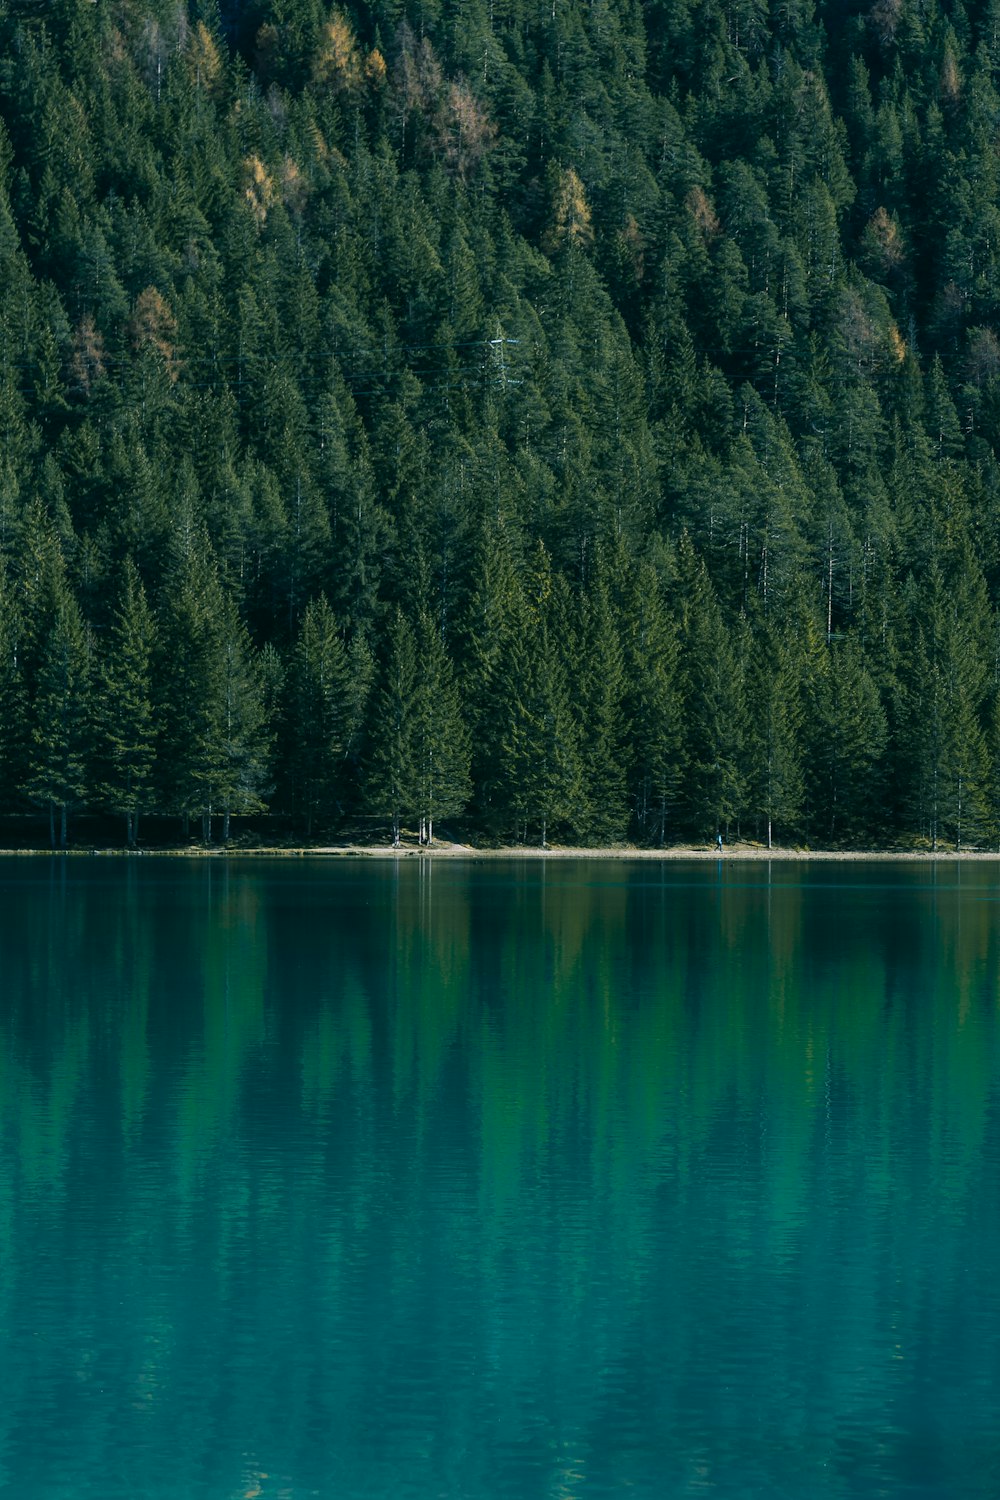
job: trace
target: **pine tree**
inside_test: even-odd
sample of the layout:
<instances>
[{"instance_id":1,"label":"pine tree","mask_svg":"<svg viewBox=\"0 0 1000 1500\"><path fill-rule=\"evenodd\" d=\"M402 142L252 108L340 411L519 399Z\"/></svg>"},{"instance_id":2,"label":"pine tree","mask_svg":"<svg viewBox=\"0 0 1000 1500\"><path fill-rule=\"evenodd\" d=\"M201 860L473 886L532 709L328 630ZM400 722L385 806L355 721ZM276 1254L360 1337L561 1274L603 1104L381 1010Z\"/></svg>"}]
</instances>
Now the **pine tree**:
<instances>
[{"instance_id":1,"label":"pine tree","mask_svg":"<svg viewBox=\"0 0 1000 1500\"><path fill-rule=\"evenodd\" d=\"M1000 843L1000 686L994 681L991 685L987 708L986 725L987 772L988 778L985 790L988 816L987 830L993 843Z\"/></svg>"},{"instance_id":2,"label":"pine tree","mask_svg":"<svg viewBox=\"0 0 1000 1500\"><path fill-rule=\"evenodd\" d=\"M345 762L357 725L351 663L333 613L324 594L308 603L289 665L285 715L287 772L293 807L305 820L307 835L311 836L316 818L328 818L339 809L344 791Z\"/></svg>"},{"instance_id":3,"label":"pine tree","mask_svg":"<svg viewBox=\"0 0 1000 1500\"><path fill-rule=\"evenodd\" d=\"M569 689L559 644L551 625L551 574L547 556L540 547L535 556L524 629L511 643L502 664L502 685L499 697L500 728L499 745L501 800L514 826L515 842L527 836L528 825L539 826L542 846L546 848L548 831L555 822L573 824L583 814L582 769L578 726L571 709Z\"/></svg>"},{"instance_id":4,"label":"pine tree","mask_svg":"<svg viewBox=\"0 0 1000 1500\"><path fill-rule=\"evenodd\" d=\"M244 815L264 810L269 792L273 735L267 712L264 668L231 596L223 599L219 633L214 645L219 658L216 673L218 696L213 713L216 744L204 743L205 756L199 775L204 791L203 802L210 823L213 806L218 806L223 816L222 842L228 843L232 813Z\"/></svg>"},{"instance_id":5,"label":"pine tree","mask_svg":"<svg viewBox=\"0 0 1000 1500\"><path fill-rule=\"evenodd\" d=\"M460 815L467 804L471 789L469 778L470 746L452 666L437 626L426 608L419 611L416 624L416 645L419 663L419 679L415 707L414 744L416 779L416 811L419 819L421 843L432 844L435 820Z\"/></svg>"},{"instance_id":6,"label":"pine tree","mask_svg":"<svg viewBox=\"0 0 1000 1500\"><path fill-rule=\"evenodd\" d=\"M22 631L16 599L9 582L6 562L0 555L0 803L7 808L15 804L25 773L26 752L25 737L26 722L24 681L20 663L18 646Z\"/></svg>"},{"instance_id":7,"label":"pine tree","mask_svg":"<svg viewBox=\"0 0 1000 1500\"><path fill-rule=\"evenodd\" d=\"M472 571L470 596L459 637L464 646L460 667L461 700L471 734L474 810L478 820L495 831L507 813L503 741L510 706L509 689L516 673L511 659L528 625L528 609L513 557L509 523L502 515L483 526Z\"/></svg>"},{"instance_id":8,"label":"pine tree","mask_svg":"<svg viewBox=\"0 0 1000 1500\"><path fill-rule=\"evenodd\" d=\"M692 829L701 837L712 836L738 819L744 807L746 722L743 664L726 625L705 568L685 536L680 547L682 631L686 676L684 721L687 799Z\"/></svg>"},{"instance_id":9,"label":"pine tree","mask_svg":"<svg viewBox=\"0 0 1000 1500\"><path fill-rule=\"evenodd\" d=\"M870 836L877 827L883 800L883 758L888 742L887 716L855 635L850 634L829 652L823 672L809 684L808 784L812 826L821 842L835 844Z\"/></svg>"},{"instance_id":10,"label":"pine tree","mask_svg":"<svg viewBox=\"0 0 1000 1500\"><path fill-rule=\"evenodd\" d=\"M339 380L334 382L332 391L320 398L317 417L318 435L317 472L330 517L330 545L334 569L331 596L337 615L351 632L370 631L378 612L378 593L381 580L382 563L391 529L389 516L377 497L370 447L346 387Z\"/></svg>"},{"instance_id":11,"label":"pine tree","mask_svg":"<svg viewBox=\"0 0 1000 1500\"><path fill-rule=\"evenodd\" d=\"M156 753L157 727L154 715L152 674L155 645L155 625L137 569L131 559L126 559L118 600L98 674L94 708L96 724L96 796L105 806L125 817L126 840L129 847L136 846L140 813L151 806L153 795L153 769Z\"/></svg>"},{"instance_id":12,"label":"pine tree","mask_svg":"<svg viewBox=\"0 0 1000 1500\"><path fill-rule=\"evenodd\" d=\"M364 764L363 804L369 815L388 818L392 829L393 847L399 846L403 818L416 812L420 799L417 729L420 682L414 630L398 606L389 623L382 664L373 693L368 728L368 748Z\"/></svg>"},{"instance_id":13,"label":"pine tree","mask_svg":"<svg viewBox=\"0 0 1000 1500\"><path fill-rule=\"evenodd\" d=\"M972 607L971 568L967 558L960 579L949 583L935 560L915 608L915 637L909 654L904 691L904 722L908 755L911 811L935 851L942 838L949 836L956 846L981 839L989 829L987 744L980 717L986 692L987 667L972 621L984 613Z\"/></svg>"},{"instance_id":14,"label":"pine tree","mask_svg":"<svg viewBox=\"0 0 1000 1500\"><path fill-rule=\"evenodd\" d=\"M625 672L625 740L630 760L628 777L634 818L640 837L665 844L668 822L676 812L681 791L683 770L683 698L677 628L665 605L660 577L653 565L640 564L626 584L621 611Z\"/></svg>"},{"instance_id":15,"label":"pine tree","mask_svg":"<svg viewBox=\"0 0 1000 1500\"><path fill-rule=\"evenodd\" d=\"M201 815L204 839L210 839L212 811L218 805L216 793L224 774L224 675L225 603L211 547L204 530L184 530L175 539L176 560L160 607L155 680L157 692L156 717L161 727L158 805L181 816L186 830L191 815Z\"/></svg>"},{"instance_id":16,"label":"pine tree","mask_svg":"<svg viewBox=\"0 0 1000 1500\"><path fill-rule=\"evenodd\" d=\"M805 787L801 753L801 733L803 716L799 684L791 651L770 631L764 630L754 643L748 687L750 736L749 743L751 798L752 810L763 820L766 830L766 846L772 848L774 826L788 834L798 825L803 809Z\"/></svg>"},{"instance_id":17,"label":"pine tree","mask_svg":"<svg viewBox=\"0 0 1000 1500\"><path fill-rule=\"evenodd\" d=\"M623 708L626 684L623 651L606 584L601 578L580 603L582 615L573 699L579 728L582 807L580 828L585 838L599 845L618 843L625 835L628 818Z\"/></svg>"},{"instance_id":18,"label":"pine tree","mask_svg":"<svg viewBox=\"0 0 1000 1500\"><path fill-rule=\"evenodd\" d=\"M24 789L30 800L48 808L51 846L56 847L56 811L59 815L58 847L66 848L68 811L82 801L87 791L86 769L89 747L89 686L90 666L86 632L75 600L66 588L56 600L45 631L39 640L40 656L28 720L30 728L30 757Z\"/></svg>"}]
</instances>

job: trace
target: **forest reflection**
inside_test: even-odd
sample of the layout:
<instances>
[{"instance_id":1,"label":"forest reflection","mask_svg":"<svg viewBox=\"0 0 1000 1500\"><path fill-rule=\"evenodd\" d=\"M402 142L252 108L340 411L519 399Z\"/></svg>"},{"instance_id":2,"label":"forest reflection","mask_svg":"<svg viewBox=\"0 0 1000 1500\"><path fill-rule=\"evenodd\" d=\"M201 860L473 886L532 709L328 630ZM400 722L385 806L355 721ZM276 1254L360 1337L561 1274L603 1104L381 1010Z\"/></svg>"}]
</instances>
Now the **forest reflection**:
<instances>
[{"instance_id":1,"label":"forest reflection","mask_svg":"<svg viewBox=\"0 0 1000 1500\"><path fill-rule=\"evenodd\" d=\"M14 1323L40 1231L83 1286L106 1286L109 1218L119 1247L114 1294L125 1311L116 1363L136 1410L148 1410L210 1335L228 1354L208 1378L215 1416L176 1415L197 1427L203 1463L211 1420L305 1451L316 1402L335 1400L316 1374L337 1358L339 1407L359 1463L373 1408L399 1414L432 1370L475 1346L478 1396L443 1395L449 1431L481 1422L486 1389L501 1432L525 1423L525 1339L538 1329L530 1382L552 1383L553 1423L630 1423L618 1385L591 1391L594 1370L647 1369L655 1337L670 1337L671 1359L655 1394L664 1421L697 1414L703 1319L694 1309L713 1283L715 1336L744 1326L750 1296L775 1299L778 1382L770 1400L823 1401L805 1392L806 1342L823 1344L823 1378L846 1389L884 1358L886 1276L895 1316L941 1332L963 1306L961 1259L997 1229L995 1194L983 1195L997 1158L998 886L992 865L822 867L518 861L477 865L417 860L358 864L43 860L5 865L0 938L0 1232L12 1252L0 1260L0 1329ZM264 1328L270 1381L301 1389L301 1431L258 1415L260 1374L250 1374ZM64 1338L88 1345L94 1307L73 1297L60 1308ZM984 1383L960 1410L987 1409L993 1342L968 1358ZM200 1311L178 1309L176 1268L197 1279ZM931 1285L924 1250L933 1235L942 1279ZM746 1391L730 1413L715 1420L751 1421ZM9 1441L19 1406L14 1399L0 1425ZM364 1337L375 1307L382 1337Z\"/></svg>"},{"instance_id":2,"label":"forest reflection","mask_svg":"<svg viewBox=\"0 0 1000 1500\"><path fill-rule=\"evenodd\" d=\"M573 1133L597 1185L628 1198L638 1173L685 1171L721 1118L754 1107L764 1085L781 1120L785 1150L796 1139L806 1151L836 1092L880 1110L893 1095L901 1059L925 1082L928 1135L961 1142L971 1161L986 1125L992 1090L1000 977L999 885L989 864L870 868L850 889L795 867L724 865L715 877L649 862L562 865L528 861L479 868L421 860L364 869L367 888L359 900L343 870L263 870L256 864L117 862L107 879L88 879L71 862L40 860L35 877L9 886L1 928L3 1123L6 1141L27 1180L56 1185L79 1141L79 1125L116 1118L125 1157L144 1151L149 1126L172 1139L180 1195L197 1190L198 1170L261 1117L261 1100L309 1118L338 1113L340 1126L362 1136L386 1109L407 1115L414 1154L448 1105L483 1205L517 1194L555 1142ZM778 1222L787 1215L788 1170L772 1181L765 1155L758 1164ZM908 902L885 909L886 887L904 890Z\"/></svg>"}]
</instances>

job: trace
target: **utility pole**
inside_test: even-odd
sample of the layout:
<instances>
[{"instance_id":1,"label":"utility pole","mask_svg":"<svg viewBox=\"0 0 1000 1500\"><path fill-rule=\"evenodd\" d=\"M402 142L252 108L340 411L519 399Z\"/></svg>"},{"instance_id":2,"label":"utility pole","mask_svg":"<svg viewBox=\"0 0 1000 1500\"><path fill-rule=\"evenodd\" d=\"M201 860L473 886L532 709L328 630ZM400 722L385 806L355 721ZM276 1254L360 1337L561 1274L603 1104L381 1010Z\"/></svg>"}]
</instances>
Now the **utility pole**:
<instances>
[{"instance_id":1,"label":"utility pole","mask_svg":"<svg viewBox=\"0 0 1000 1500\"><path fill-rule=\"evenodd\" d=\"M520 340L506 337L498 320L496 327L496 337L487 341L487 379L489 384L504 391L510 386L521 385L521 380L511 379L505 351L507 347L520 345Z\"/></svg>"}]
</instances>

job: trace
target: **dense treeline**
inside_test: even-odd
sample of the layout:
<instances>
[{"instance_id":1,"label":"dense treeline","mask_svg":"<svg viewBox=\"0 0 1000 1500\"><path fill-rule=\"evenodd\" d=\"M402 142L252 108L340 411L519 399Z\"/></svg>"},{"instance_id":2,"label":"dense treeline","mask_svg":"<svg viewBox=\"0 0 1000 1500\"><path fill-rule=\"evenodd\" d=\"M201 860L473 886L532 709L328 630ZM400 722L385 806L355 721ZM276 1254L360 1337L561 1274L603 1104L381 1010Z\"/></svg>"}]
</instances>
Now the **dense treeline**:
<instances>
[{"instance_id":1,"label":"dense treeline","mask_svg":"<svg viewBox=\"0 0 1000 1500\"><path fill-rule=\"evenodd\" d=\"M0 809L48 808L57 842L73 808L120 813L131 842L146 811L205 820L272 808L315 835L357 812L423 831L451 818L496 837L649 842L729 831L834 844L896 837L980 844L1000 837L1000 338L1000 8L995 1L878 0L869 8L690 0L389 0L332 7L318 0L0 0Z\"/></svg>"}]
</instances>

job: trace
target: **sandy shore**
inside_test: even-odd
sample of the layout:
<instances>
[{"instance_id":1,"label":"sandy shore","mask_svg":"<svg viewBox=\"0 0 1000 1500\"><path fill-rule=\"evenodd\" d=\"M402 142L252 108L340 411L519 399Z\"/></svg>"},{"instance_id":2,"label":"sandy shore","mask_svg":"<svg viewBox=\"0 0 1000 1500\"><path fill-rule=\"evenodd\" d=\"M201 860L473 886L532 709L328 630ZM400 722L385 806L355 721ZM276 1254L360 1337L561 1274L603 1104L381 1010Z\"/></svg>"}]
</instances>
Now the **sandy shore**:
<instances>
[{"instance_id":1,"label":"sandy shore","mask_svg":"<svg viewBox=\"0 0 1000 1500\"><path fill-rule=\"evenodd\" d=\"M390 846L335 846L297 850L295 854L334 856L340 855L388 858L416 857L487 859L567 859L744 861L803 860L854 861L1000 860L1000 853L987 851L895 851L891 850L851 851L768 848L750 844L737 844L724 848L721 854L715 848L700 846L672 846L666 849L630 848L595 848L514 846L484 849L458 844L440 844L429 850L404 845L395 850Z\"/></svg>"},{"instance_id":2,"label":"sandy shore","mask_svg":"<svg viewBox=\"0 0 1000 1500\"><path fill-rule=\"evenodd\" d=\"M119 847L98 848L76 847L62 851L43 848L0 849L0 857L51 855L99 857L110 856L204 858L334 858L516 860L559 859L677 861L854 861L911 862L1000 861L1000 852L975 850L835 850L776 847L771 849L751 843L733 843L720 853L712 846L674 846L664 849L623 847L599 848L512 846L485 848L437 840L430 850L407 841L395 849L389 844L347 844L289 847L257 846L203 847L145 847L135 851Z\"/></svg>"}]
</instances>

